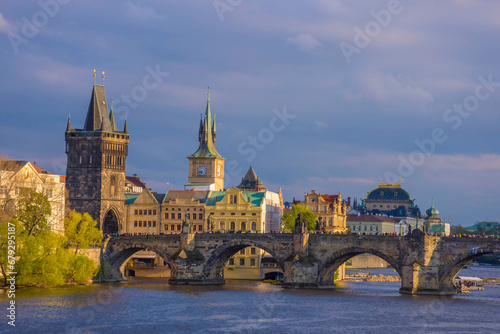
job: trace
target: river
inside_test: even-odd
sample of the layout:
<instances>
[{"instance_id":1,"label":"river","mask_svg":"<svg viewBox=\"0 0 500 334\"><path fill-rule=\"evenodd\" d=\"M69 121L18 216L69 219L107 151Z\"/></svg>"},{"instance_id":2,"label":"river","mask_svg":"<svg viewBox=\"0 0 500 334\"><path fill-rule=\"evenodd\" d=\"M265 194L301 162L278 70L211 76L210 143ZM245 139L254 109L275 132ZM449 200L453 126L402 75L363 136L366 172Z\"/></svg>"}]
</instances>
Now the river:
<instances>
[{"instance_id":1,"label":"river","mask_svg":"<svg viewBox=\"0 0 500 334\"><path fill-rule=\"evenodd\" d=\"M44 289L34 288L18 289L16 296L16 328L7 325L6 308L8 300L5 293L0 295L2 313L0 328L0 333L214 333L218 332L235 333L414 333L485 333L500 332L498 313L500 309L500 286L485 286L485 291L473 291L469 294L449 297L417 296L402 295L397 292L401 283L377 282L348 282L340 284L338 289L333 291L301 290L289 290L255 281L229 281L223 286L176 286L165 284L165 280L137 278L128 282ZM464 269L460 274L467 276L500 277L500 268L482 268ZM386 270L368 270L374 274L391 272Z\"/></svg>"}]
</instances>

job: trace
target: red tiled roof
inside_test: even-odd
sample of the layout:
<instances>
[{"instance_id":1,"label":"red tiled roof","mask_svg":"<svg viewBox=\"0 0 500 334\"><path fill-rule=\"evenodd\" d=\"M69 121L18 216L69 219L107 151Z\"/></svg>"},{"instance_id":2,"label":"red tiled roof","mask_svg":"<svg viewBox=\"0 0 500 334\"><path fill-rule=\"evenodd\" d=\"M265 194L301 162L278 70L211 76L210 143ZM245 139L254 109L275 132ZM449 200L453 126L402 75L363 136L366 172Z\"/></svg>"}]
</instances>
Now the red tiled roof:
<instances>
[{"instance_id":1,"label":"red tiled roof","mask_svg":"<svg viewBox=\"0 0 500 334\"><path fill-rule=\"evenodd\" d=\"M146 186L138 177L132 176L126 176L126 181L130 182L133 186L139 187L142 188L146 188Z\"/></svg>"},{"instance_id":2,"label":"red tiled roof","mask_svg":"<svg viewBox=\"0 0 500 334\"><path fill-rule=\"evenodd\" d=\"M66 183L66 176L64 175L59 175L60 182L62 183Z\"/></svg>"},{"instance_id":3,"label":"red tiled roof","mask_svg":"<svg viewBox=\"0 0 500 334\"><path fill-rule=\"evenodd\" d=\"M395 223L398 222L394 219L390 217L381 216L375 215L352 215L348 214L347 217L347 221L358 221L379 222L388 222Z\"/></svg>"}]
</instances>

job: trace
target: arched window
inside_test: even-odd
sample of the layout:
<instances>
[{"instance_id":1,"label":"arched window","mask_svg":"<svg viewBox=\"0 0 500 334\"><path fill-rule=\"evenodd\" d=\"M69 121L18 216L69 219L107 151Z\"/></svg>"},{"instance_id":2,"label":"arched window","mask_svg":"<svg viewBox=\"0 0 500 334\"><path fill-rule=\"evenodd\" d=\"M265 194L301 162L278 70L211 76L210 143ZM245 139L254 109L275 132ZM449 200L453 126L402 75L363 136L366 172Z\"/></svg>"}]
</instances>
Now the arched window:
<instances>
[{"instance_id":1,"label":"arched window","mask_svg":"<svg viewBox=\"0 0 500 334\"><path fill-rule=\"evenodd\" d=\"M225 223L224 222L220 222L220 230L225 230Z\"/></svg>"},{"instance_id":2,"label":"arched window","mask_svg":"<svg viewBox=\"0 0 500 334\"><path fill-rule=\"evenodd\" d=\"M256 222L252 222L251 225L251 227L252 231L256 231Z\"/></svg>"},{"instance_id":3,"label":"arched window","mask_svg":"<svg viewBox=\"0 0 500 334\"><path fill-rule=\"evenodd\" d=\"M111 176L110 185L110 195L115 195L115 190L117 189L116 186L116 178L113 174L113 176Z\"/></svg>"},{"instance_id":4,"label":"arched window","mask_svg":"<svg viewBox=\"0 0 500 334\"><path fill-rule=\"evenodd\" d=\"M230 223L230 228L231 230L235 230L235 222L234 221Z\"/></svg>"},{"instance_id":5,"label":"arched window","mask_svg":"<svg viewBox=\"0 0 500 334\"><path fill-rule=\"evenodd\" d=\"M246 230L246 224L247 223L243 222L241 224L241 230L244 231Z\"/></svg>"}]
</instances>

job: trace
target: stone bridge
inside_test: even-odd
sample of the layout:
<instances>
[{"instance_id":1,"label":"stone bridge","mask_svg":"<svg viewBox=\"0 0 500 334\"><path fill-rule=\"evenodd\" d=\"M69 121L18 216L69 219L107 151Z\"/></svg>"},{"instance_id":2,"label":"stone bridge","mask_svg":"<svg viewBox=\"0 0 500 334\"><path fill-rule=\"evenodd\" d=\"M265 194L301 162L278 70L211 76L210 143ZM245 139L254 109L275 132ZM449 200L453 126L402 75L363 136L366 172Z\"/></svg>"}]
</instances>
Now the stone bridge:
<instances>
[{"instance_id":1,"label":"stone bridge","mask_svg":"<svg viewBox=\"0 0 500 334\"><path fill-rule=\"evenodd\" d=\"M267 252L274 257L283 270L285 278L284 288L306 288L327 289L335 287L333 276L337 268L350 258L363 253L373 254L385 260L398 272L402 279L400 293L412 294L451 295L456 291L452 281L456 274L471 260L482 255L500 251L500 239L486 238L465 238L437 237L425 235L419 230L414 230L410 236L374 236L296 233L280 234L228 233L198 234L186 233L171 235L120 236L108 239L104 245L101 260L103 281L124 280L124 268L126 263L135 252L142 250L154 251L165 260L171 269L170 284L224 284L223 269L230 257L246 247L257 247Z\"/></svg>"}]
</instances>

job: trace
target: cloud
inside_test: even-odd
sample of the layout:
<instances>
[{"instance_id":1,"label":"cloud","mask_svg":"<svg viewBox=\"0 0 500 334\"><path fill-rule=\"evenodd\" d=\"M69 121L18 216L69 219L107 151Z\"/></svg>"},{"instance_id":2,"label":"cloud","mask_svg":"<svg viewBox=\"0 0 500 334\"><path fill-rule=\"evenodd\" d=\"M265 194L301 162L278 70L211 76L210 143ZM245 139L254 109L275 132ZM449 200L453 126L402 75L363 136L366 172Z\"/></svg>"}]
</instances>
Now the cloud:
<instances>
[{"instance_id":1,"label":"cloud","mask_svg":"<svg viewBox=\"0 0 500 334\"><path fill-rule=\"evenodd\" d=\"M355 185L373 185L375 180L367 178L347 177L329 177L325 178L317 177L310 177L306 179L307 183L312 185L317 184L317 185L332 184Z\"/></svg>"},{"instance_id":2,"label":"cloud","mask_svg":"<svg viewBox=\"0 0 500 334\"><path fill-rule=\"evenodd\" d=\"M142 6L141 4L135 4L131 1L128 1L126 5L128 13L129 16L133 18L142 20L146 20L159 17L155 12L153 8L149 7Z\"/></svg>"},{"instance_id":3,"label":"cloud","mask_svg":"<svg viewBox=\"0 0 500 334\"><path fill-rule=\"evenodd\" d=\"M496 171L500 171L500 155L496 154L484 154L479 156L455 155L434 155L429 157L427 166L435 170L447 171L451 169L475 172Z\"/></svg>"},{"instance_id":4,"label":"cloud","mask_svg":"<svg viewBox=\"0 0 500 334\"><path fill-rule=\"evenodd\" d=\"M396 101L401 101L408 102L419 105L423 110L429 102L433 102L434 100L433 96L422 88L412 83L410 78L406 78L401 75L396 76L391 73L386 73L378 71L365 72L363 71L358 73L358 84L361 89L363 96L371 100L382 103L388 103Z\"/></svg>"},{"instance_id":5,"label":"cloud","mask_svg":"<svg viewBox=\"0 0 500 334\"><path fill-rule=\"evenodd\" d=\"M323 121L314 121L315 124L320 127L328 127L328 123L327 123Z\"/></svg>"},{"instance_id":6,"label":"cloud","mask_svg":"<svg viewBox=\"0 0 500 334\"><path fill-rule=\"evenodd\" d=\"M322 46L322 44L310 34L302 33L296 36L292 38L292 37L287 38L287 43L297 45L303 51L307 52L311 52L318 48Z\"/></svg>"},{"instance_id":7,"label":"cloud","mask_svg":"<svg viewBox=\"0 0 500 334\"><path fill-rule=\"evenodd\" d=\"M6 34L10 32L12 32L16 30L14 26L11 24L3 17L2 13L0 13L0 33L4 33Z\"/></svg>"}]
</instances>

